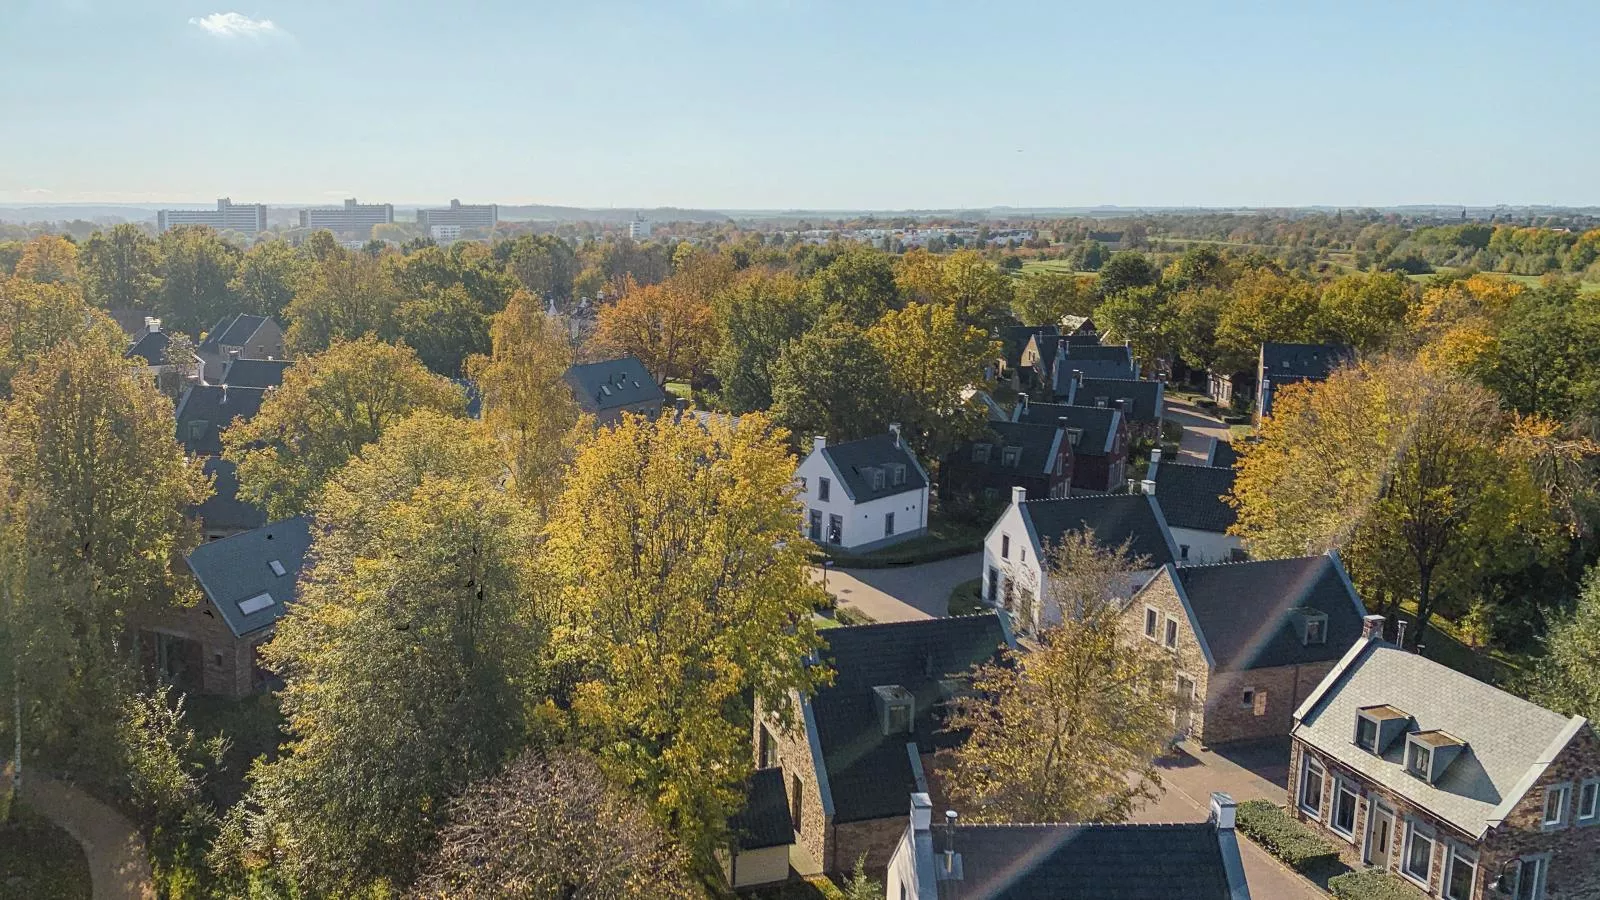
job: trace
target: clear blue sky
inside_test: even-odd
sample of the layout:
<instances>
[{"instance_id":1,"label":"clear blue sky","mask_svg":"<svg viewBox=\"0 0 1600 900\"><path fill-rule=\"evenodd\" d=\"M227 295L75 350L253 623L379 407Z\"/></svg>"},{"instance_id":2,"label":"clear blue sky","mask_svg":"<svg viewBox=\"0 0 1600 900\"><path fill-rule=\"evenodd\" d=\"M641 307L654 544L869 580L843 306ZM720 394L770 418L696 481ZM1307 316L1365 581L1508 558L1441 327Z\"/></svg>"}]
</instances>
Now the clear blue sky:
<instances>
[{"instance_id":1,"label":"clear blue sky","mask_svg":"<svg viewBox=\"0 0 1600 900\"><path fill-rule=\"evenodd\" d=\"M203 201L317 202L348 196L400 203L451 199L603 206L882 208L1014 205L1600 204L1600 81L1593 68L1600 41L1600 5L1588 0L1536 2L1211 3L1155 0L1133 3L744 0L454 0L0 0L0 203Z\"/></svg>"}]
</instances>

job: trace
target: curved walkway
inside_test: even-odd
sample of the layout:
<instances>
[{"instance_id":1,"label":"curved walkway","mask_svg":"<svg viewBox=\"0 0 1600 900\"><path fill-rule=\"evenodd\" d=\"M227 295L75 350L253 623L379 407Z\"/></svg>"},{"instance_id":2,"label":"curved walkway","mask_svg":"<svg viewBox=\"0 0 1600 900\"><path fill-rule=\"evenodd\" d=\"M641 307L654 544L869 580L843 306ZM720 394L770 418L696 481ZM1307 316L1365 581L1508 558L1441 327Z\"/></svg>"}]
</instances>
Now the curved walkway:
<instances>
[{"instance_id":1,"label":"curved walkway","mask_svg":"<svg viewBox=\"0 0 1600 900\"><path fill-rule=\"evenodd\" d=\"M94 900L155 900L156 895L144 842L135 827L122 815L74 786L29 772L24 780L22 794L30 807L72 835L84 849L92 879Z\"/></svg>"},{"instance_id":2,"label":"curved walkway","mask_svg":"<svg viewBox=\"0 0 1600 900\"><path fill-rule=\"evenodd\" d=\"M982 553L975 553L921 565L875 569L828 568L826 579L827 591L841 603L856 609L878 622L893 622L942 617L948 615L948 600L953 589L962 582L981 577ZM813 580L821 580L822 569L812 567Z\"/></svg>"}]
</instances>

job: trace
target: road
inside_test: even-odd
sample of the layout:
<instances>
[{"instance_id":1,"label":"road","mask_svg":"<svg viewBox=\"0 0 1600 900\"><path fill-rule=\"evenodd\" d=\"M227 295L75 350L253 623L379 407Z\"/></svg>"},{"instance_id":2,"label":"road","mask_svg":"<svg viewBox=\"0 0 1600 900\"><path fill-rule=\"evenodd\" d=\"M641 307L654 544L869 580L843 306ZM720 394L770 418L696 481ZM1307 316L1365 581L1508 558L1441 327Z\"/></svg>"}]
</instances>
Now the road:
<instances>
[{"instance_id":1,"label":"road","mask_svg":"<svg viewBox=\"0 0 1600 900\"><path fill-rule=\"evenodd\" d=\"M1209 450L1210 439L1229 440L1230 428L1219 419L1197 406L1177 399L1169 398L1164 403L1164 418L1179 423L1184 428L1179 453L1180 461L1192 464L1206 464L1206 454Z\"/></svg>"},{"instance_id":2,"label":"road","mask_svg":"<svg viewBox=\"0 0 1600 900\"><path fill-rule=\"evenodd\" d=\"M922 565L877 569L829 569L827 573L827 589L840 603L855 609L879 622L905 621L941 617L948 615L948 599L951 592L961 582L981 577L982 554L972 554ZM813 579L820 579L822 569L812 568Z\"/></svg>"}]
</instances>

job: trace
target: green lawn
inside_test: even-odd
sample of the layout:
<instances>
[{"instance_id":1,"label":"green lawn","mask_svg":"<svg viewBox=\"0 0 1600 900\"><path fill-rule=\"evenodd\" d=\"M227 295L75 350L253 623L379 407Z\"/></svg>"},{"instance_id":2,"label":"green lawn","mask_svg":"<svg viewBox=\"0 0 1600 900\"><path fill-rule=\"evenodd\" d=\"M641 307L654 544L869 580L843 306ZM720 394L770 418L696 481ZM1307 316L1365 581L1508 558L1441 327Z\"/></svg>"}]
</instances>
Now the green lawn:
<instances>
[{"instance_id":1,"label":"green lawn","mask_svg":"<svg viewBox=\"0 0 1600 900\"><path fill-rule=\"evenodd\" d=\"M1503 273L1487 272L1482 274L1490 275L1519 283L1527 287L1537 287L1541 284L1543 276ZM1590 281L1581 281L1579 287L1580 292L1586 294L1600 294L1600 282ZM1414 274L1406 276L1413 281L1425 282L1435 277L1435 274ZM1441 267L1436 274L1449 274L1452 270Z\"/></svg>"},{"instance_id":2,"label":"green lawn","mask_svg":"<svg viewBox=\"0 0 1600 900\"><path fill-rule=\"evenodd\" d=\"M1024 260L1021 272L1024 273L1040 271L1049 271L1092 276L1098 274L1090 271L1079 271L1074 269L1070 261L1066 260Z\"/></svg>"},{"instance_id":3,"label":"green lawn","mask_svg":"<svg viewBox=\"0 0 1600 900\"><path fill-rule=\"evenodd\" d=\"M748 900L843 900L843 895L831 880L822 875L805 880L740 892L739 896Z\"/></svg>"},{"instance_id":4,"label":"green lawn","mask_svg":"<svg viewBox=\"0 0 1600 900\"><path fill-rule=\"evenodd\" d=\"M86 900L91 897L92 887L87 861L79 844L68 834L19 802L12 811L14 819L9 823L0 825L0 900Z\"/></svg>"},{"instance_id":5,"label":"green lawn","mask_svg":"<svg viewBox=\"0 0 1600 900\"><path fill-rule=\"evenodd\" d=\"M988 611L988 607L982 602L982 580L976 578L958 584L953 590L949 598L947 615L952 616L958 616L978 614Z\"/></svg>"},{"instance_id":6,"label":"green lawn","mask_svg":"<svg viewBox=\"0 0 1600 900\"><path fill-rule=\"evenodd\" d=\"M1532 659L1526 655L1486 648L1482 650L1472 648L1461 640L1453 622L1436 614L1430 618L1428 629L1423 638L1424 656L1451 668L1492 684L1504 687L1532 665ZM1409 621L1415 621L1415 602L1403 601L1400 608L1410 617Z\"/></svg>"}]
</instances>

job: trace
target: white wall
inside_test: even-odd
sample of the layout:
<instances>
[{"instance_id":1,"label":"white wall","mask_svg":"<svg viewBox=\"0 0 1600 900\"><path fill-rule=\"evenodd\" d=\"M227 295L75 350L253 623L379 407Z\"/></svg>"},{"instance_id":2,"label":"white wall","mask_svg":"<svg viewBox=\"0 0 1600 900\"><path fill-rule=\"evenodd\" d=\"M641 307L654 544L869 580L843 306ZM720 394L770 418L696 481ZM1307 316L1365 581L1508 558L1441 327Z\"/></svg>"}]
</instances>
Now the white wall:
<instances>
[{"instance_id":1,"label":"white wall","mask_svg":"<svg viewBox=\"0 0 1600 900\"><path fill-rule=\"evenodd\" d=\"M997 609L1003 609L1006 578L1012 578L1015 599L1012 609L1020 621L1028 601L1024 598L1042 596L1046 589L1045 578L1018 506L1014 501L1004 512L985 538L983 550L982 587L984 600ZM992 568L999 572L996 595L991 597L989 574ZM1009 537L1009 553L1002 557L1006 537Z\"/></svg>"},{"instance_id":2,"label":"white wall","mask_svg":"<svg viewBox=\"0 0 1600 900\"><path fill-rule=\"evenodd\" d=\"M1185 546L1189 547L1187 557L1178 560L1179 565L1200 565L1229 561L1233 559L1233 551L1242 549L1242 542L1239 537L1216 532L1185 528L1172 527L1170 530L1175 543L1179 545L1180 551Z\"/></svg>"},{"instance_id":3,"label":"white wall","mask_svg":"<svg viewBox=\"0 0 1600 900\"><path fill-rule=\"evenodd\" d=\"M840 546L847 550L893 542L915 536L927 528L928 492L926 487L872 500L861 504L852 503L840 478L820 452L813 450L800 464L796 473L805 485L799 497L806 510L802 513L801 532L809 536L809 512L814 509L822 513L822 544L827 541L829 515L840 515L842 522ZM886 540L884 532L886 514L893 512L895 517L895 535ZM831 482L828 501L818 499L819 481L825 477Z\"/></svg>"}]
</instances>

